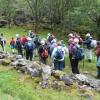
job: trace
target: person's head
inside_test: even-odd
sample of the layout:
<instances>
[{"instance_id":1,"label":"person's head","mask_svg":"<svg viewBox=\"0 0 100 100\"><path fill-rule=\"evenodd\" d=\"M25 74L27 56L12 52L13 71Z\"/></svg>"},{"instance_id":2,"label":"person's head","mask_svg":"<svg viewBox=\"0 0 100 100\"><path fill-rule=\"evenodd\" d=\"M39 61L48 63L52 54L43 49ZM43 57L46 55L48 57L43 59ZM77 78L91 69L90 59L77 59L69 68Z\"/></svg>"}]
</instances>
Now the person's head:
<instances>
[{"instance_id":1,"label":"person's head","mask_svg":"<svg viewBox=\"0 0 100 100\"><path fill-rule=\"evenodd\" d=\"M26 37L24 34L23 37Z\"/></svg>"},{"instance_id":2,"label":"person's head","mask_svg":"<svg viewBox=\"0 0 100 100\"><path fill-rule=\"evenodd\" d=\"M27 40L28 41L32 41L32 38L28 37Z\"/></svg>"},{"instance_id":3,"label":"person's head","mask_svg":"<svg viewBox=\"0 0 100 100\"><path fill-rule=\"evenodd\" d=\"M45 45L45 41L43 40L41 40L41 45Z\"/></svg>"},{"instance_id":4,"label":"person's head","mask_svg":"<svg viewBox=\"0 0 100 100\"><path fill-rule=\"evenodd\" d=\"M79 43L79 39L77 38L74 39L74 44L78 44Z\"/></svg>"},{"instance_id":5,"label":"person's head","mask_svg":"<svg viewBox=\"0 0 100 100\"><path fill-rule=\"evenodd\" d=\"M12 36L12 41L14 39Z\"/></svg>"},{"instance_id":6,"label":"person's head","mask_svg":"<svg viewBox=\"0 0 100 100\"><path fill-rule=\"evenodd\" d=\"M86 37L90 37L91 36L89 32L88 34L87 32Z\"/></svg>"},{"instance_id":7,"label":"person's head","mask_svg":"<svg viewBox=\"0 0 100 100\"><path fill-rule=\"evenodd\" d=\"M73 36L73 34L71 33L67 35L69 36L67 37L72 38Z\"/></svg>"},{"instance_id":8,"label":"person's head","mask_svg":"<svg viewBox=\"0 0 100 100\"><path fill-rule=\"evenodd\" d=\"M62 45L61 41L58 41L57 45L59 46L63 46Z\"/></svg>"},{"instance_id":9,"label":"person's head","mask_svg":"<svg viewBox=\"0 0 100 100\"><path fill-rule=\"evenodd\" d=\"M16 38L19 38L19 34L16 34Z\"/></svg>"}]
</instances>

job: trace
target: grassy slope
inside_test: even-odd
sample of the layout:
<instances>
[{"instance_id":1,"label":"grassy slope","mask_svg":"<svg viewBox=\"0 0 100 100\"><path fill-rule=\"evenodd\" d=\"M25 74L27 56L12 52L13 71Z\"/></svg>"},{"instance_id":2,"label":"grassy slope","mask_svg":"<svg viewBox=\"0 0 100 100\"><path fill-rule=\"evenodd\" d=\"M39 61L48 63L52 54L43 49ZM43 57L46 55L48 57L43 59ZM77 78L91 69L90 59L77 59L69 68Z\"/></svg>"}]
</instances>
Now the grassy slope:
<instances>
[{"instance_id":1,"label":"grassy slope","mask_svg":"<svg viewBox=\"0 0 100 100\"><path fill-rule=\"evenodd\" d=\"M81 98L76 94L78 93L70 93L66 91L64 92L58 92L54 90L50 89L44 89L46 90L39 89L35 89L34 87L35 85L34 80L26 79L25 77L25 80L21 81L19 81L19 78L22 76L15 71L12 71L7 68L2 68L4 67L0 66L0 100L75 100L73 99L78 100L85 100ZM15 37L15 34L18 33L21 35L26 34L27 34L27 30L26 32L24 29L16 27L14 27L10 29L6 28L0 28L0 32L4 33L5 36L7 40L7 44L6 49L8 51L10 51L9 44L9 39L10 41L11 37ZM83 62L80 62L80 63L79 67L81 72L89 71L87 72L90 74L94 77L96 74L96 69L95 64L96 60L94 56L93 59L94 57L93 63L89 64L85 59L85 62L84 71L82 66ZM68 56L67 54L66 60L66 64L68 67L67 66L65 70L67 73L71 73L71 70L69 66L70 66ZM48 32L42 32L40 35L43 37L45 37L47 33ZM100 98L97 93L96 96L96 100L100 100Z\"/></svg>"},{"instance_id":2,"label":"grassy slope","mask_svg":"<svg viewBox=\"0 0 100 100\"><path fill-rule=\"evenodd\" d=\"M1 66L0 67L0 100L74 100L75 97L75 100L81 100L81 99L76 93L69 93L66 91L62 92L58 92L54 90L50 89L46 89L34 88L34 83L35 85L34 81L35 83L34 79L32 80L30 80L30 78L26 76L23 76L23 80L20 80L21 74L20 74L15 71L10 70L9 68L5 68ZM82 99L83 100L84 100L86 99Z\"/></svg>"}]
</instances>

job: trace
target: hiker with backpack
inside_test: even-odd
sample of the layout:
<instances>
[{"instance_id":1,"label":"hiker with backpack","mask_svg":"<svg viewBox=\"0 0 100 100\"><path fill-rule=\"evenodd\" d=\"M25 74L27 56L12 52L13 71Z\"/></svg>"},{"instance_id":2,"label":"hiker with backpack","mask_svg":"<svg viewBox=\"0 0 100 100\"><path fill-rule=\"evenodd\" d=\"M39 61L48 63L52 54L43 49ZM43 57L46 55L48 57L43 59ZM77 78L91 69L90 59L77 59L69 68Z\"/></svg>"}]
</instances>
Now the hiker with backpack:
<instances>
[{"instance_id":1,"label":"hiker with backpack","mask_svg":"<svg viewBox=\"0 0 100 100\"><path fill-rule=\"evenodd\" d=\"M75 38L73 42L72 43L71 45L70 43L69 50L69 56L72 70L73 75L74 74L79 74L80 73L78 68L78 64L80 60L84 59L84 52L83 48L80 47L79 43L79 39Z\"/></svg>"},{"instance_id":2,"label":"hiker with backpack","mask_svg":"<svg viewBox=\"0 0 100 100\"><path fill-rule=\"evenodd\" d=\"M26 41L27 43L27 38L24 34L21 39L21 41L24 48Z\"/></svg>"},{"instance_id":3,"label":"hiker with backpack","mask_svg":"<svg viewBox=\"0 0 100 100\"><path fill-rule=\"evenodd\" d=\"M15 46L18 52L18 55L22 55L23 57L23 47L21 39L19 36L19 34L16 34L16 42Z\"/></svg>"},{"instance_id":4,"label":"hiker with backpack","mask_svg":"<svg viewBox=\"0 0 100 100\"><path fill-rule=\"evenodd\" d=\"M47 64L48 54L49 56L48 51L48 47L46 45L45 41L41 40L41 45L40 45L38 50L39 58L40 63Z\"/></svg>"},{"instance_id":5,"label":"hiker with backpack","mask_svg":"<svg viewBox=\"0 0 100 100\"><path fill-rule=\"evenodd\" d=\"M33 39L29 37L28 36L27 41L24 48L25 48L26 54L26 59L32 61L33 60L33 56L35 47L35 45L32 40Z\"/></svg>"},{"instance_id":6,"label":"hiker with backpack","mask_svg":"<svg viewBox=\"0 0 100 100\"><path fill-rule=\"evenodd\" d=\"M83 44L87 46L87 51L88 49L87 54L88 62L91 63L92 61L92 51L93 47L91 45L92 39L93 39L91 35L89 34L91 33L87 33L86 36L86 40L82 43L85 43Z\"/></svg>"},{"instance_id":7,"label":"hiker with backpack","mask_svg":"<svg viewBox=\"0 0 100 100\"><path fill-rule=\"evenodd\" d=\"M12 53L16 52L15 51L14 48L15 50L15 41L13 37L12 38L10 42L10 48L12 49Z\"/></svg>"},{"instance_id":8,"label":"hiker with backpack","mask_svg":"<svg viewBox=\"0 0 100 100\"><path fill-rule=\"evenodd\" d=\"M58 42L57 45L53 50L51 58L52 58L53 62L54 71L55 70L63 70L65 67L65 52L61 45L62 45L61 42Z\"/></svg>"},{"instance_id":9,"label":"hiker with backpack","mask_svg":"<svg viewBox=\"0 0 100 100\"><path fill-rule=\"evenodd\" d=\"M49 47L50 54L50 58L55 47L57 47L57 40L55 39L53 39L50 44L50 49Z\"/></svg>"},{"instance_id":10,"label":"hiker with backpack","mask_svg":"<svg viewBox=\"0 0 100 100\"><path fill-rule=\"evenodd\" d=\"M97 42L96 53L97 58L97 62L96 67L97 65L97 72L98 70L97 74L97 78L99 78L100 80L100 42Z\"/></svg>"},{"instance_id":11,"label":"hiker with backpack","mask_svg":"<svg viewBox=\"0 0 100 100\"><path fill-rule=\"evenodd\" d=\"M6 40L3 34L4 33L1 33L0 38L0 43L3 50L4 52L5 50Z\"/></svg>"}]
</instances>

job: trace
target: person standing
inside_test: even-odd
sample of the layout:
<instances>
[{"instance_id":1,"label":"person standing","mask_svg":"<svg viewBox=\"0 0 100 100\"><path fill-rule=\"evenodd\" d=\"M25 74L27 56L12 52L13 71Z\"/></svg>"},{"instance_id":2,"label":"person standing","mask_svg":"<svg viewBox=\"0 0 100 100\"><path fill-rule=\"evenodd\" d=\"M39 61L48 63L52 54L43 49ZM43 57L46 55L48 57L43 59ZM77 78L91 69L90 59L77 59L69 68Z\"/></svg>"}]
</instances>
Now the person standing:
<instances>
[{"instance_id":1,"label":"person standing","mask_svg":"<svg viewBox=\"0 0 100 100\"><path fill-rule=\"evenodd\" d=\"M51 58L52 58L53 62L54 71L55 70L61 70L62 71L65 67L65 61L64 63L65 59L65 52L63 48L62 49L62 45L61 42L58 42L57 45L53 50Z\"/></svg>"},{"instance_id":2,"label":"person standing","mask_svg":"<svg viewBox=\"0 0 100 100\"><path fill-rule=\"evenodd\" d=\"M14 51L15 47L15 41L13 37L12 38L10 42L10 48L12 49L12 53L16 52Z\"/></svg>"},{"instance_id":3,"label":"person standing","mask_svg":"<svg viewBox=\"0 0 100 100\"><path fill-rule=\"evenodd\" d=\"M99 78L100 80L100 43L98 41L96 49L97 63L98 64L96 64L98 72L97 73L97 78Z\"/></svg>"},{"instance_id":4,"label":"person standing","mask_svg":"<svg viewBox=\"0 0 100 100\"><path fill-rule=\"evenodd\" d=\"M6 40L3 34L4 33L1 33L0 38L0 43L2 47L3 51L5 51L5 48Z\"/></svg>"},{"instance_id":5,"label":"person standing","mask_svg":"<svg viewBox=\"0 0 100 100\"><path fill-rule=\"evenodd\" d=\"M81 47L79 45L79 40L77 38L75 39L74 40L70 45L69 48L69 53L70 55L69 56L72 70L73 75L74 74L79 74L80 73L78 67L79 60L78 60L76 56L77 50L77 48Z\"/></svg>"},{"instance_id":6,"label":"person standing","mask_svg":"<svg viewBox=\"0 0 100 100\"><path fill-rule=\"evenodd\" d=\"M18 52L18 54L23 56L23 49L21 40L19 36L19 34L17 34L16 37L16 44L15 45Z\"/></svg>"},{"instance_id":7,"label":"person standing","mask_svg":"<svg viewBox=\"0 0 100 100\"><path fill-rule=\"evenodd\" d=\"M86 39L83 43L87 46L87 51L88 49L87 54L88 62L90 62L91 64L92 60L92 50L93 48L91 46L92 38L90 34L91 33L87 33L86 35Z\"/></svg>"},{"instance_id":8,"label":"person standing","mask_svg":"<svg viewBox=\"0 0 100 100\"><path fill-rule=\"evenodd\" d=\"M28 37L27 40L26 44L25 45L26 57L26 59L32 61L33 59L33 57L35 46L34 42L33 44L32 38Z\"/></svg>"},{"instance_id":9,"label":"person standing","mask_svg":"<svg viewBox=\"0 0 100 100\"><path fill-rule=\"evenodd\" d=\"M27 39L25 35L23 35L23 38L22 36L21 40L23 47L27 41Z\"/></svg>"},{"instance_id":10,"label":"person standing","mask_svg":"<svg viewBox=\"0 0 100 100\"><path fill-rule=\"evenodd\" d=\"M41 44L39 47L38 51L40 63L47 64L48 54L49 56L48 52L48 48L45 42L45 40L44 42L42 39Z\"/></svg>"}]
</instances>

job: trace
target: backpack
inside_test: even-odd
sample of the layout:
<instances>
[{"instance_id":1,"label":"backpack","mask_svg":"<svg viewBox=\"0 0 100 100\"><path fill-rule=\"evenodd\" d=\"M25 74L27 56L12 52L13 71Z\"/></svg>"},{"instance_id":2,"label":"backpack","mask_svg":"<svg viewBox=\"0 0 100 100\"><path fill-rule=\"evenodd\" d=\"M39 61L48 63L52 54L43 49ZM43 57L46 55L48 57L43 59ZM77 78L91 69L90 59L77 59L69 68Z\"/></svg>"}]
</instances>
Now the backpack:
<instances>
[{"instance_id":1,"label":"backpack","mask_svg":"<svg viewBox=\"0 0 100 100\"><path fill-rule=\"evenodd\" d=\"M54 59L61 60L62 59L64 55L64 52L61 47L60 49L58 48L57 47L57 52L56 50L54 57L56 58Z\"/></svg>"},{"instance_id":2,"label":"backpack","mask_svg":"<svg viewBox=\"0 0 100 100\"><path fill-rule=\"evenodd\" d=\"M97 44L97 41L95 40L91 40L90 46L92 47L90 48L96 48Z\"/></svg>"},{"instance_id":3,"label":"backpack","mask_svg":"<svg viewBox=\"0 0 100 100\"><path fill-rule=\"evenodd\" d=\"M41 53L41 57L44 58L48 58L48 50L45 48L43 48L43 52Z\"/></svg>"},{"instance_id":4,"label":"backpack","mask_svg":"<svg viewBox=\"0 0 100 100\"><path fill-rule=\"evenodd\" d=\"M85 54L84 53L84 49L79 47L78 46L76 53L76 59L80 60L79 61L84 59Z\"/></svg>"},{"instance_id":5,"label":"backpack","mask_svg":"<svg viewBox=\"0 0 100 100\"><path fill-rule=\"evenodd\" d=\"M27 49L29 50L33 50L33 46L32 42L28 42L27 45Z\"/></svg>"},{"instance_id":6,"label":"backpack","mask_svg":"<svg viewBox=\"0 0 100 100\"><path fill-rule=\"evenodd\" d=\"M21 48L22 46L21 40L17 40L16 42L16 46L17 48Z\"/></svg>"}]
</instances>

